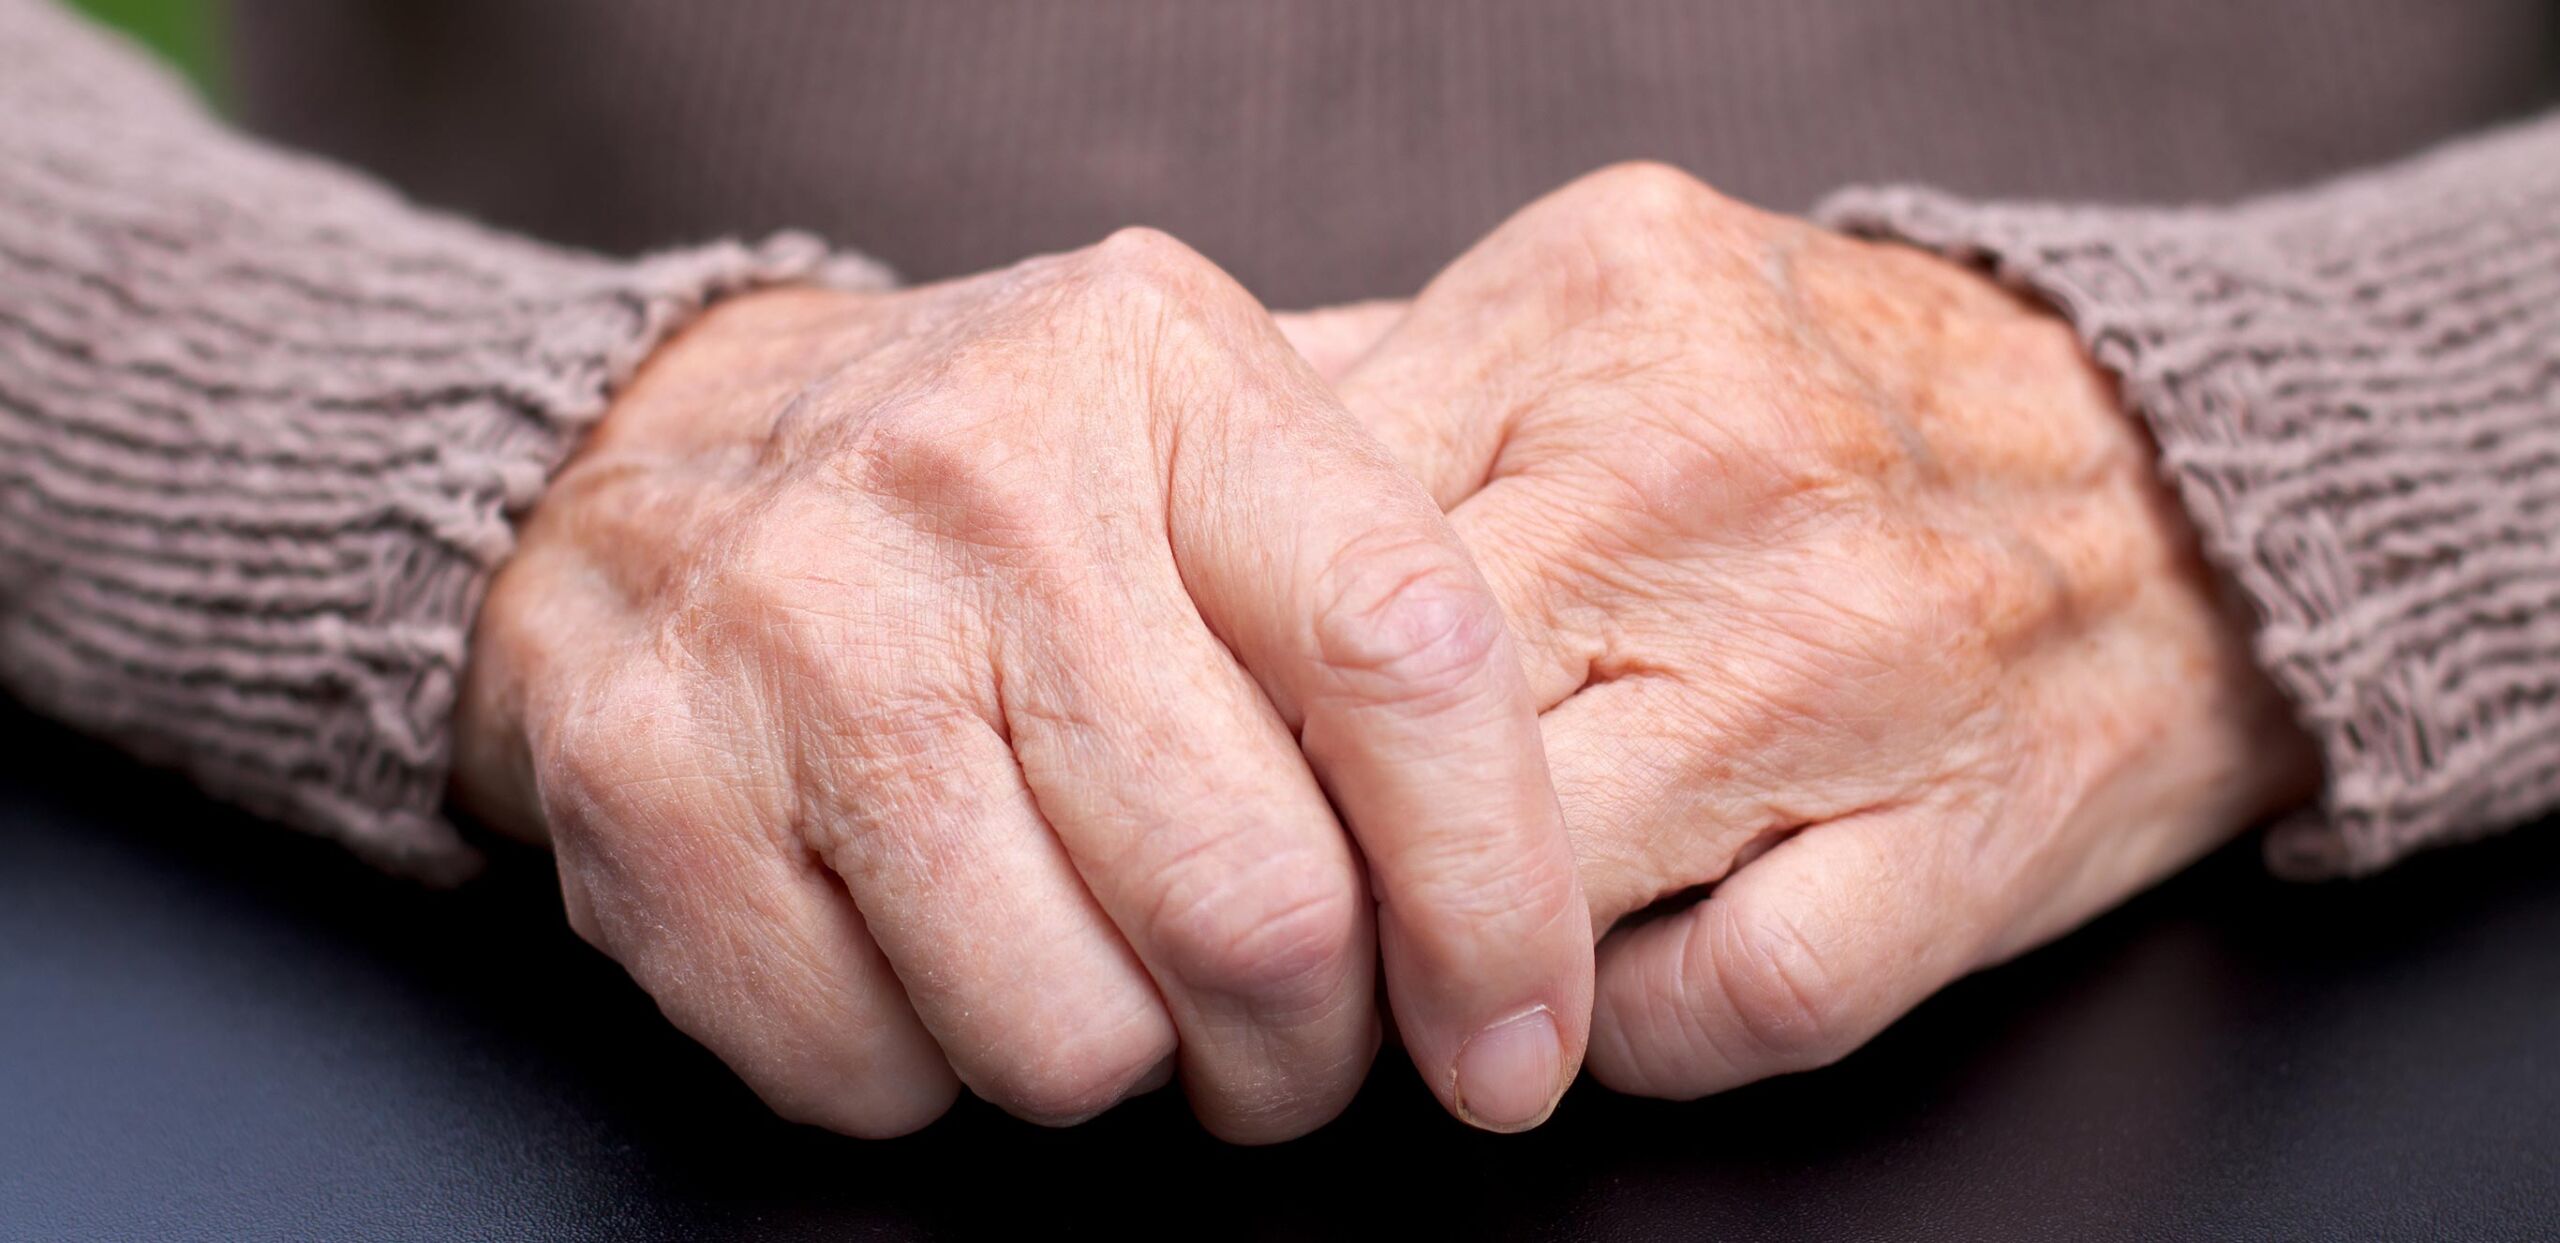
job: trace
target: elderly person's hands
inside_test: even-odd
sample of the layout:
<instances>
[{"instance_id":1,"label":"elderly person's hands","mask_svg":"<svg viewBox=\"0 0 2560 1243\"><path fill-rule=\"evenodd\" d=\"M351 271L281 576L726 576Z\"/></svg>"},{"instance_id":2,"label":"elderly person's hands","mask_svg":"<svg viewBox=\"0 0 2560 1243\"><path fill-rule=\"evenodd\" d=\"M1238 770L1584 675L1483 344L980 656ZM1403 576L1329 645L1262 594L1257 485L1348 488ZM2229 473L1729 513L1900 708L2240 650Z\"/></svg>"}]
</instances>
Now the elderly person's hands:
<instances>
[{"instance_id":1,"label":"elderly person's hands","mask_svg":"<svg viewBox=\"0 0 2560 1243\"><path fill-rule=\"evenodd\" d=\"M485 606L467 700L460 789L467 803L554 843L571 920L783 1113L861 1135L904 1132L940 1114L961 1082L1019 1114L1051 1123L1086 1117L1178 1068L1205 1123L1232 1139L1285 1138L1330 1118L1357 1088L1378 1042L1372 963L1381 948L1400 1035L1444 1101L1481 1126L1510 1129L1541 1119L1581 1060L1590 1003L1589 919L1541 755L1535 711L1496 603L1430 498L1349 418L1241 288L1160 234L1129 233L1090 250L943 286L872 296L792 290L726 303L652 362L538 508Z\"/></svg>"},{"instance_id":2,"label":"elderly person's hands","mask_svg":"<svg viewBox=\"0 0 2560 1243\"><path fill-rule=\"evenodd\" d=\"M1950 979L2049 939L2190 860L2253 818L2308 792L2315 761L2250 663L2175 506L2155 482L2145 440L2061 322L1962 268L1914 251L1856 241L1727 201L1673 170L1639 166L1598 173L1526 209L1435 280L1404 315L1378 306L1291 319L1292 338L1338 378L1345 401L1424 479L1484 568L1521 639L1553 769L1603 943L1590 1065L1605 1084L1682 1098L1838 1058Z\"/></svg>"}]
</instances>

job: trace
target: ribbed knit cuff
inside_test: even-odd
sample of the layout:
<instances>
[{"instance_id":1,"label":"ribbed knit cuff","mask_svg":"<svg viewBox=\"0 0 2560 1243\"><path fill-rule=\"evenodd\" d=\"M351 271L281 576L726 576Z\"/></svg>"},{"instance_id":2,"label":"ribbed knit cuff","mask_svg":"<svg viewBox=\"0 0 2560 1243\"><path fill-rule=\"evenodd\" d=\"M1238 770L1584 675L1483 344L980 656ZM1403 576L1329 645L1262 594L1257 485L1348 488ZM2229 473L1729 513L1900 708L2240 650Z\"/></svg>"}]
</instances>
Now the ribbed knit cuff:
<instances>
[{"instance_id":1,"label":"ribbed knit cuff","mask_svg":"<svg viewBox=\"0 0 2560 1243\"><path fill-rule=\"evenodd\" d=\"M2278 825L2268 838L2269 862L2288 876L2331 876L2376 870L2418 847L2481 834L2560 806L2560 114L2320 187L2222 210L2130 210L1972 203L1916 188L1857 188L1833 196L1817 213L1828 224L1974 261L2066 315L2148 425L2212 558L2258 612L2257 653L2322 748L2329 772L2321 808Z\"/></svg>"},{"instance_id":2,"label":"ribbed knit cuff","mask_svg":"<svg viewBox=\"0 0 2560 1243\"><path fill-rule=\"evenodd\" d=\"M720 295L777 282L878 280L805 237L708 246L625 263L528 243L418 210L363 177L251 143L224 129L139 54L44 5L0 0L0 684L42 711L189 773L213 794L344 842L385 865L438 878L467 872L477 857L440 815L465 638L491 571L511 550L512 526L614 391L657 345Z\"/></svg>"}]
</instances>

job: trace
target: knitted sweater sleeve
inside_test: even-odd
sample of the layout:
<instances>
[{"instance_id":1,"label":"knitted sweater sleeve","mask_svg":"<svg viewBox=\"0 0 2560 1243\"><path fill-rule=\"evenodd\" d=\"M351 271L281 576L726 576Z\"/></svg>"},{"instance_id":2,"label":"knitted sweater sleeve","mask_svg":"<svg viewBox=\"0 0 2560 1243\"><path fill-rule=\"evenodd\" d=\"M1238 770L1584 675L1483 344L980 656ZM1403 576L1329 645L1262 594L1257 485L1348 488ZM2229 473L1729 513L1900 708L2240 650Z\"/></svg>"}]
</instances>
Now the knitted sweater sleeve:
<instances>
[{"instance_id":1,"label":"knitted sweater sleeve","mask_svg":"<svg viewBox=\"0 0 2560 1243\"><path fill-rule=\"evenodd\" d=\"M2269 861L2297 877L2366 873L2422 847L2478 835L2560 806L2560 113L2325 185L2222 209L2131 210L1970 202L1913 187L1855 188L1834 196L1818 213L1831 224L1977 261L2066 315L2148 426L2213 559L2257 613L2256 651L2326 755L2323 805L2269 834Z\"/></svg>"},{"instance_id":2,"label":"knitted sweater sleeve","mask_svg":"<svg viewBox=\"0 0 2560 1243\"><path fill-rule=\"evenodd\" d=\"M447 732L469 625L490 571L510 549L511 525L619 384L657 343L726 291L845 271L808 238L714 245L626 263L536 244L419 210L368 179L229 133L145 56L40 0L0 0L0 686L37 709L187 772L213 794L344 842L379 862L423 874L458 875L475 856L439 814L448 763Z\"/></svg>"}]
</instances>

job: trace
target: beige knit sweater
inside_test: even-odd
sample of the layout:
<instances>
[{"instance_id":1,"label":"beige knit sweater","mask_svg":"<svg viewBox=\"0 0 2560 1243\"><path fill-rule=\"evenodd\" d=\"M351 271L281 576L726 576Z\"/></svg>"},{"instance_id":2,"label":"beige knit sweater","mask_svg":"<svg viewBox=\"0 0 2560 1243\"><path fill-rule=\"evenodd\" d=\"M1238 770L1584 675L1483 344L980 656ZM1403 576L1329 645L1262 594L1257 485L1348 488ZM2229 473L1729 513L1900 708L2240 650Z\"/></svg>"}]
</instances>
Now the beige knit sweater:
<instances>
[{"instance_id":1,"label":"beige knit sweater","mask_svg":"<svg viewBox=\"0 0 2560 1243\"><path fill-rule=\"evenodd\" d=\"M472 854L440 815L449 719L473 609L520 516L623 376L708 299L765 282L874 279L806 237L700 246L627 262L507 235L413 206L419 197L564 241L625 247L802 222L927 276L1000 261L1138 220L1172 226L1276 300L1309 301L1406 289L1512 206L1579 169L1627 155L1668 157L1764 202L1889 174L1953 183L1970 194L1852 187L1820 207L1831 222L1976 258L2067 314L2152 428L2213 557L2259 614L2258 651L2327 754L2323 806L2270 836L2274 859L2297 874L2353 873L2560 805L2560 113L2531 118L2560 80L2560 7L2533 0L2147 0L2098 7L2027 0L1498 0L1442 7L1348 0L1019 2L548 0L543 4L272 0L241 8L246 111L271 129L394 175L411 194L231 132L137 54L38 0L0 0L0 685L43 710L192 774L210 790L404 868L453 874ZM2154 201L2251 191L2361 164L2372 170L2223 208L2057 206L1986 201L1980 192ZM2505 117L2519 120L2393 163L2385 158Z\"/></svg>"}]
</instances>

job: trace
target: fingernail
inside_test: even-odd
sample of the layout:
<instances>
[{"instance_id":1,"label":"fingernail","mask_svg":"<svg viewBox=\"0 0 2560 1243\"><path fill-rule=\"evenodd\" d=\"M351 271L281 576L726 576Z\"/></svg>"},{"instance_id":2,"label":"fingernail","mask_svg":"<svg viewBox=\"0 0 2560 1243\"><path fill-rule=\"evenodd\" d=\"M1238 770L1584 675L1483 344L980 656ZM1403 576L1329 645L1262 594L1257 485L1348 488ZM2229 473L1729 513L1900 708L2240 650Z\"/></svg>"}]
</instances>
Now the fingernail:
<instances>
[{"instance_id":1,"label":"fingernail","mask_svg":"<svg viewBox=\"0 0 2560 1243\"><path fill-rule=\"evenodd\" d=\"M1459 1116L1474 1126L1502 1132L1525 1130L1543 1121L1559 1097L1562 1054L1560 1038L1552 1013L1542 1005L1486 1028L1462 1046L1454 1067L1454 1096Z\"/></svg>"}]
</instances>

